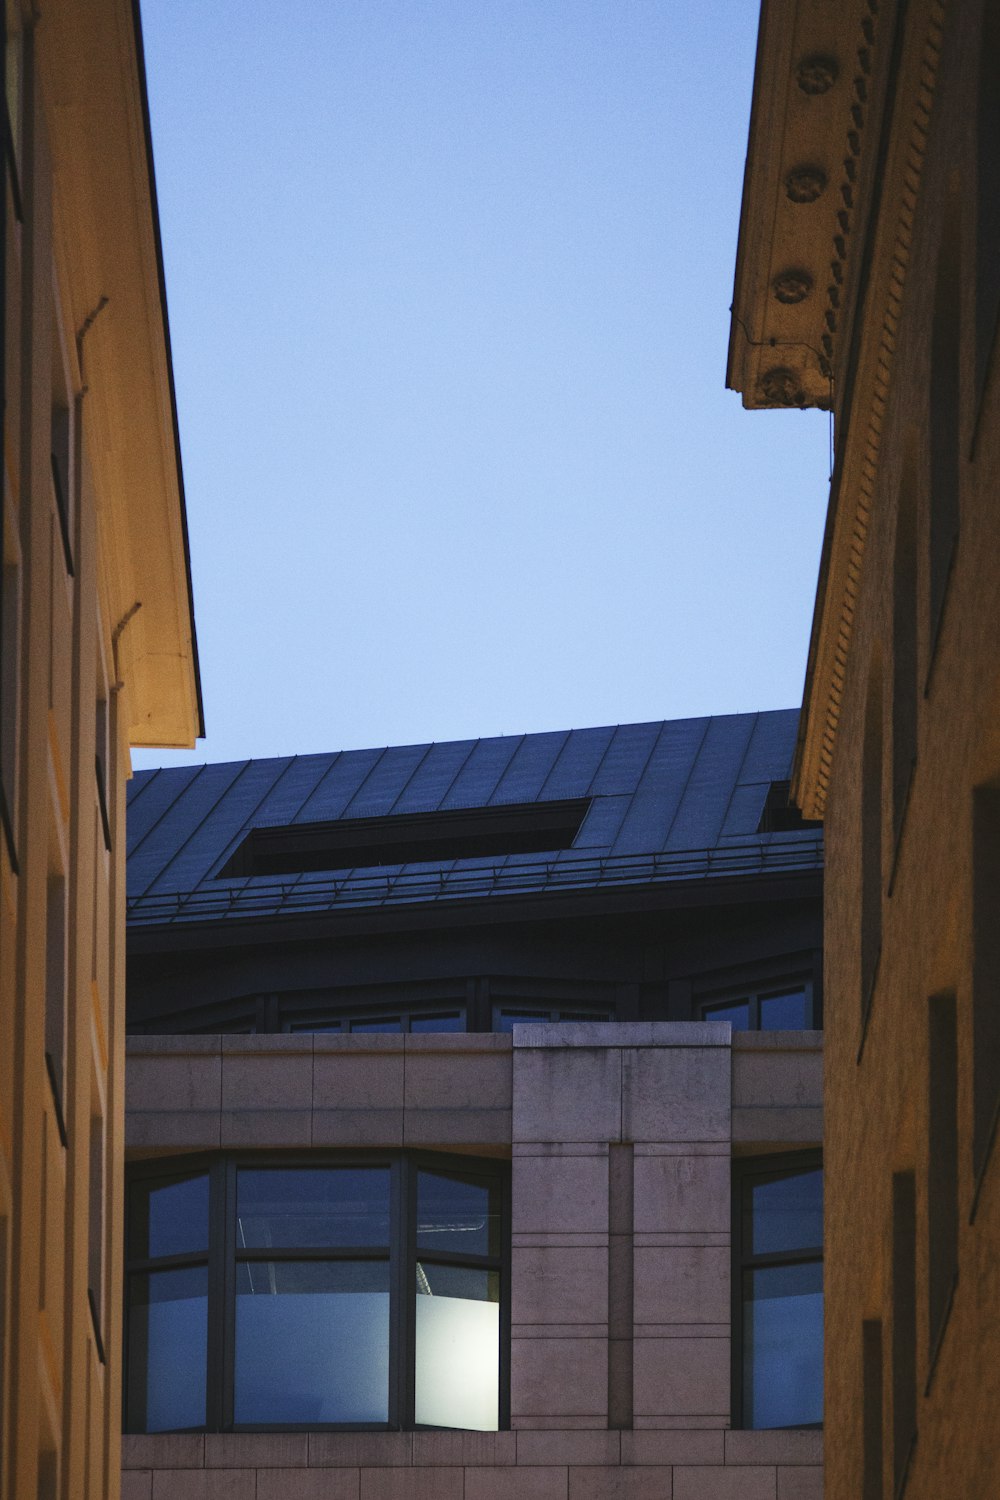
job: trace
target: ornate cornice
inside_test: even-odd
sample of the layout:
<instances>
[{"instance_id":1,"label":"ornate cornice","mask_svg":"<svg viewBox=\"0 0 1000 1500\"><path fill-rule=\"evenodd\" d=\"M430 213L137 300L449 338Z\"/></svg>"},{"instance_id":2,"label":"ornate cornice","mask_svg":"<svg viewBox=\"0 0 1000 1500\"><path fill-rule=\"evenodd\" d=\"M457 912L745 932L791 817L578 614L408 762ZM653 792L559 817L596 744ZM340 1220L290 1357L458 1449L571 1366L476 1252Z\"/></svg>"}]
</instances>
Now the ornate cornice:
<instances>
[{"instance_id":1,"label":"ornate cornice","mask_svg":"<svg viewBox=\"0 0 1000 1500\"><path fill-rule=\"evenodd\" d=\"M926 5L920 39L900 37L897 80L892 118L885 121L885 159L873 165L885 181L877 181L866 242L871 275L857 288L848 361L842 363L849 386L839 409L844 435L833 480L813 628L793 792L806 817L823 818L843 697L866 544L871 521L881 450L881 437L889 395L940 56L945 8L941 0Z\"/></svg>"},{"instance_id":2,"label":"ornate cornice","mask_svg":"<svg viewBox=\"0 0 1000 1500\"><path fill-rule=\"evenodd\" d=\"M945 0L844 0L836 6L816 7L803 0L763 0L738 250L727 384L741 392L746 407L805 406L835 408L838 441L822 555L792 791L807 818L821 818L825 807L880 455L881 434L892 373L941 47Z\"/></svg>"}]
</instances>

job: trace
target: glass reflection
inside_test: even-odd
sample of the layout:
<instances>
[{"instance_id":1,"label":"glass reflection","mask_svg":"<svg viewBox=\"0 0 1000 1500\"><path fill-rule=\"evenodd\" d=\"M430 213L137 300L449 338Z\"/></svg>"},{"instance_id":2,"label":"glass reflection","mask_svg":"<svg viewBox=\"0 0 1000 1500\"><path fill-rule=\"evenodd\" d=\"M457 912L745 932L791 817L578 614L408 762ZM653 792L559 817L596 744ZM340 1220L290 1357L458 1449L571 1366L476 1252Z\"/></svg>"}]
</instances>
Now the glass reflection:
<instances>
[{"instance_id":1,"label":"glass reflection","mask_svg":"<svg viewBox=\"0 0 1000 1500\"><path fill-rule=\"evenodd\" d=\"M389 1170L385 1167L367 1168L241 1169L238 1174L237 1203L237 1248L382 1247L389 1242Z\"/></svg>"},{"instance_id":2,"label":"glass reflection","mask_svg":"<svg viewBox=\"0 0 1000 1500\"><path fill-rule=\"evenodd\" d=\"M749 1004L746 1000L702 1007L702 1019L708 1021L728 1021L734 1030L749 1030Z\"/></svg>"},{"instance_id":3,"label":"glass reflection","mask_svg":"<svg viewBox=\"0 0 1000 1500\"><path fill-rule=\"evenodd\" d=\"M806 995L802 988L777 994L760 997L760 1030L795 1030L806 1029L808 1023L807 1012Z\"/></svg>"},{"instance_id":4,"label":"glass reflection","mask_svg":"<svg viewBox=\"0 0 1000 1500\"><path fill-rule=\"evenodd\" d=\"M823 1171L819 1168L767 1181L750 1181L744 1202L746 1217L744 1232L754 1255L820 1247L823 1242Z\"/></svg>"},{"instance_id":5,"label":"glass reflection","mask_svg":"<svg viewBox=\"0 0 1000 1500\"><path fill-rule=\"evenodd\" d=\"M235 1416L236 1423L318 1424L323 1423L385 1423L388 1419L389 1329L389 1267L385 1261L338 1261L334 1262L243 1262L238 1268L236 1309Z\"/></svg>"},{"instance_id":6,"label":"glass reflection","mask_svg":"<svg viewBox=\"0 0 1000 1500\"><path fill-rule=\"evenodd\" d=\"M149 1259L208 1250L208 1232L209 1179L207 1173L194 1176L168 1178L132 1184L129 1194L129 1246L132 1259Z\"/></svg>"},{"instance_id":7,"label":"glass reflection","mask_svg":"<svg viewBox=\"0 0 1000 1500\"><path fill-rule=\"evenodd\" d=\"M461 1267L437 1266L419 1261L416 1268L416 1321L415 1420L421 1425L479 1430L497 1430L499 1415L499 1272Z\"/></svg>"},{"instance_id":8,"label":"glass reflection","mask_svg":"<svg viewBox=\"0 0 1000 1500\"><path fill-rule=\"evenodd\" d=\"M154 1432L203 1427L206 1421L207 1305L207 1267L197 1267L131 1276L129 1286L128 1363L128 1425L131 1430Z\"/></svg>"},{"instance_id":9,"label":"glass reflection","mask_svg":"<svg viewBox=\"0 0 1000 1500\"><path fill-rule=\"evenodd\" d=\"M500 1251L500 1194L497 1184L421 1171L418 1176L417 1201L417 1244L419 1249L482 1255L498 1255Z\"/></svg>"},{"instance_id":10,"label":"glass reflection","mask_svg":"<svg viewBox=\"0 0 1000 1500\"><path fill-rule=\"evenodd\" d=\"M429 1016L412 1016L410 1023L410 1029L412 1033L436 1032L465 1032L464 1013L452 1013Z\"/></svg>"},{"instance_id":11,"label":"glass reflection","mask_svg":"<svg viewBox=\"0 0 1000 1500\"><path fill-rule=\"evenodd\" d=\"M548 1023L550 1019L549 1012L519 1011L501 1010L497 1015L494 1026L495 1031L501 1033L510 1033L515 1025Z\"/></svg>"},{"instance_id":12,"label":"glass reflection","mask_svg":"<svg viewBox=\"0 0 1000 1500\"><path fill-rule=\"evenodd\" d=\"M819 1424L823 1416L823 1313L822 1264L817 1263L759 1268L745 1273L744 1298L744 1377L745 1421L750 1428L768 1428Z\"/></svg>"}]
</instances>

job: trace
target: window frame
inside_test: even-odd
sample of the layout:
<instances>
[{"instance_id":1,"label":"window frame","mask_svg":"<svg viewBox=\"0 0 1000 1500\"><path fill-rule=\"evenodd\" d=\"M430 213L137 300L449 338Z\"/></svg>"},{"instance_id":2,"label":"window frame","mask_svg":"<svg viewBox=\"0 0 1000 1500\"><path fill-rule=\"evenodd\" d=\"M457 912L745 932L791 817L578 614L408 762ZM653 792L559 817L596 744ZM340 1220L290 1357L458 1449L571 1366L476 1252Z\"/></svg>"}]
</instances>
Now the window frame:
<instances>
[{"instance_id":1,"label":"window frame","mask_svg":"<svg viewBox=\"0 0 1000 1500\"><path fill-rule=\"evenodd\" d=\"M429 1151L336 1149L309 1152L227 1151L131 1162L126 1165L126 1229L124 1295L123 1431L145 1433L148 1429L132 1424L136 1374L129 1357L129 1292L133 1276L207 1265L206 1423L196 1427L159 1430L165 1432L243 1433L259 1432L465 1430L437 1428L415 1422L416 1260L498 1271L500 1279L498 1390L498 1431L510 1427L511 1207L510 1161ZM235 1210L237 1173L241 1169L384 1168L390 1171L388 1420L384 1423L237 1423L234 1419L237 1255ZM416 1241L416 1193L420 1171L486 1180L496 1185L500 1194L501 1239L499 1256L471 1256L438 1250L420 1257ZM206 1250L159 1257L133 1257L128 1240L128 1195L135 1183L205 1174L209 1182L208 1241ZM284 1250L279 1258L328 1260L358 1258L348 1248L300 1252Z\"/></svg>"},{"instance_id":2,"label":"window frame","mask_svg":"<svg viewBox=\"0 0 1000 1500\"><path fill-rule=\"evenodd\" d=\"M762 1428L750 1427L746 1419L744 1392L744 1309L743 1278L746 1271L768 1266L814 1263L824 1264L824 1245L803 1248L754 1256L744 1244L743 1215L743 1199L746 1186L751 1179L774 1180L824 1168L822 1148L816 1147L793 1152L777 1152L761 1157L733 1157L732 1162L731 1233L732 1249L731 1276L731 1425L736 1430L775 1432L805 1430L822 1430L823 1422L797 1424L791 1427Z\"/></svg>"},{"instance_id":3,"label":"window frame","mask_svg":"<svg viewBox=\"0 0 1000 1500\"><path fill-rule=\"evenodd\" d=\"M822 1016L818 1013L819 1009L817 989L812 974L804 972L796 975L788 975L760 980L744 985L729 986L724 990L700 993L695 998L698 1020L710 1022L713 1018L708 1012L717 1007L745 1002L748 1006L748 1032L760 1033L760 1004L762 1000L801 990L805 995L806 1014L809 1023L801 1030L822 1030Z\"/></svg>"},{"instance_id":4,"label":"window frame","mask_svg":"<svg viewBox=\"0 0 1000 1500\"><path fill-rule=\"evenodd\" d=\"M594 1007L591 1014L586 1005L561 1004L556 1006L549 1006L543 1002L534 1005L526 1000L522 1002L494 1002L491 1014L491 1034L509 1034L514 1024L568 1024L591 1023L610 1024L616 1019L612 1006ZM500 1028L499 1021L505 1014L509 1015L513 1025L508 1028ZM539 1012L548 1012L543 1017Z\"/></svg>"}]
</instances>

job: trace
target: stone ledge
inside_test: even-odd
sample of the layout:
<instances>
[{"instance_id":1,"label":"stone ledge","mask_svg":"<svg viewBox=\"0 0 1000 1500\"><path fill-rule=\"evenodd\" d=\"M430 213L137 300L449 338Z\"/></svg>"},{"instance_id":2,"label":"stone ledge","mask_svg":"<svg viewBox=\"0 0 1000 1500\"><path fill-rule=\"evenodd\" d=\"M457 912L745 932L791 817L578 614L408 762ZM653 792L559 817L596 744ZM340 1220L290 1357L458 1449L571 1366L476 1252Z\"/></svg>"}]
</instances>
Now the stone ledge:
<instances>
[{"instance_id":1,"label":"stone ledge","mask_svg":"<svg viewBox=\"0 0 1000 1500\"><path fill-rule=\"evenodd\" d=\"M728 1022L566 1022L562 1023L513 1025L513 1049L564 1048L615 1049L689 1047L726 1047L730 1046L731 1028Z\"/></svg>"}]
</instances>

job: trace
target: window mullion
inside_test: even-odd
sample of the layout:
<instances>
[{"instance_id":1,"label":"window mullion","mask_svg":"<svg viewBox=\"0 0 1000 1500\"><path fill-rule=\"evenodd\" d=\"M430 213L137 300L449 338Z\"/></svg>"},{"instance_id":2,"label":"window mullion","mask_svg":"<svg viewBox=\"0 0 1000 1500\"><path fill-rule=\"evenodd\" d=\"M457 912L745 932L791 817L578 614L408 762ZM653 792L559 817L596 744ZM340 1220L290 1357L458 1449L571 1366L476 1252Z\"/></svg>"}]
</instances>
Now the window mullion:
<instances>
[{"instance_id":1,"label":"window mullion","mask_svg":"<svg viewBox=\"0 0 1000 1500\"><path fill-rule=\"evenodd\" d=\"M234 1418L235 1309L236 1263L236 1166L230 1158L218 1162L215 1186L216 1210L214 1218L216 1262L209 1288L214 1289L216 1299L212 1324L216 1339L215 1361L210 1360L210 1372L217 1378L212 1398L217 1408L218 1423L215 1430L227 1431L232 1429Z\"/></svg>"},{"instance_id":2,"label":"window mullion","mask_svg":"<svg viewBox=\"0 0 1000 1500\"><path fill-rule=\"evenodd\" d=\"M410 1216L408 1211L409 1189L409 1173L405 1159L397 1157L392 1164L391 1175L389 1264L390 1268L389 1391L388 1414L389 1425L395 1429L407 1426L411 1420L407 1413L406 1398L406 1369L407 1365L406 1342L406 1290L409 1256Z\"/></svg>"}]
</instances>

